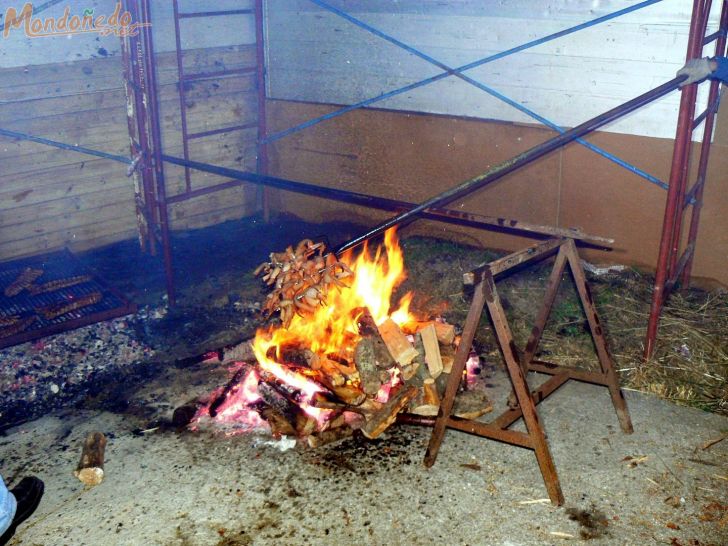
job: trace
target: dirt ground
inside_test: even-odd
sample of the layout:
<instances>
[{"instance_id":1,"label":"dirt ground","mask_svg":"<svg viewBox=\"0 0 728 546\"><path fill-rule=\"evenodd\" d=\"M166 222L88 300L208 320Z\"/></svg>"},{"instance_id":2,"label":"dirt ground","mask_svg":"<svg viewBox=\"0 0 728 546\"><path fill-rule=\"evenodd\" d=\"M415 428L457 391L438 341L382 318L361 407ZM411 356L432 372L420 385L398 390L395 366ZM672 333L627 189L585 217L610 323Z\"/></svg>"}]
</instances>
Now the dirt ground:
<instances>
[{"instance_id":1,"label":"dirt ground","mask_svg":"<svg viewBox=\"0 0 728 546\"><path fill-rule=\"evenodd\" d=\"M11 484L30 472L44 478L48 489L37 516L19 530L15 544L217 544L557 544L562 543L699 545L728 543L728 439L705 447L728 433L727 405L728 343L725 334L728 299L725 292L692 290L681 295L667 308L654 361L643 365L639 359L649 303L650 278L634 270L589 276L611 349L625 386L636 433L622 435L605 389L570 382L539 407L567 501L563 508L550 506L532 452L450 430L435 466L428 471L421 463L430 430L398 425L385 438L373 442L357 437L315 450L299 446L285 452L270 437L176 430L170 423L173 409L227 382L229 369L204 362L201 355L252 336L261 323L256 309L264 293L250 271L270 253L305 238L329 234L333 246L362 231L362 227L341 224L313 225L285 219L267 226L249 220L176 235L174 242L179 306L167 308L160 259L140 256L132 241L81 255L81 261L142 306L139 314L1 351L3 395L0 410L0 471ZM415 290L414 309L462 325L469 302L461 275L498 253L433 239L407 238L404 231L403 245L409 277L399 291ZM569 365L592 365L594 351L570 281L566 278L541 348L540 357ZM548 270L546 264L531 266L498 284L517 342L526 340ZM486 316L475 341L495 410L485 420L502 411L509 386ZM97 429L108 435L105 483L85 489L73 476L84 434Z\"/></svg>"}]
</instances>

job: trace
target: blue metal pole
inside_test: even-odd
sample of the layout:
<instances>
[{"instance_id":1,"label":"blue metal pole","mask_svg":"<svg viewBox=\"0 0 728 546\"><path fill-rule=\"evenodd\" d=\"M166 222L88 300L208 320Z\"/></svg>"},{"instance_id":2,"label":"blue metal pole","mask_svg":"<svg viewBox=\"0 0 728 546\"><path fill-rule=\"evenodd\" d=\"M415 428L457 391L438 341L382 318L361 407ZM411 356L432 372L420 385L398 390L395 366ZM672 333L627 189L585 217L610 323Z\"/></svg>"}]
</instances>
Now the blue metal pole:
<instances>
[{"instance_id":1,"label":"blue metal pole","mask_svg":"<svg viewBox=\"0 0 728 546\"><path fill-rule=\"evenodd\" d=\"M615 17L615 14L609 14L576 26L510 49L505 51L458 68L452 68L418 49L403 42L321 0L309 0L314 4L387 41L446 71L429 80L439 79L453 75L504 102L559 133L563 134L566 130L544 117L488 86L462 73L462 70L470 69L545 42L595 25ZM661 180L603 149L578 137L576 142L637 175L666 190L669 186ZM663 0L649 0L614 13L621 15ZM329 119L337 114L343 113L344 109L328 114ZM317 120L311 120L307 126L311 126ZM276 135L284 136L285 131Z\"/></svg>"}]
</instances>

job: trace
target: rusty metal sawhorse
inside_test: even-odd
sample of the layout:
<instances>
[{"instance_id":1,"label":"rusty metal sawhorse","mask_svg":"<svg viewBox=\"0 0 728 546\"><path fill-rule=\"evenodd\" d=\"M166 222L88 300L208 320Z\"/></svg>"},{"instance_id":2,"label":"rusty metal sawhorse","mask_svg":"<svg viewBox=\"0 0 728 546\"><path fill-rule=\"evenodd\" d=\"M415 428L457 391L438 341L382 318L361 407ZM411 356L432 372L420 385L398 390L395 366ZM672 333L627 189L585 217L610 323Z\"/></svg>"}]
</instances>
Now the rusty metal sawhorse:
<instances>
[{"instance_id":1,"label":"rusty metal sawhorse","mask_svg":"<svg viewBox=\"0 0 728 546\"><path fill-rule=\"evenodd\" d=\"M556 470L536 406L570 379L608 387L622 429L626 434L633 431L629 414L590 293L575 243L572 239L553 238L480 266L472 272L465 274L464 282L475 286L474 294L455 359L425 457L425 465L429 467L434 464L447 427L534 450L551 502L557 505L563 504L564 499ZM451 416L452 407L468 356L484 307L488 309L499 347L503 355L518 405L506 411L492 421L485 423ZM553 305L567 262L570 267L596 349L601 371L595 372L533 360ZM559 249L547 285L543 303L537 315L534 327L521 358L517 349L495 285L495 277L527 262L544 259ZM526 376L529 370L553 376L529 394ZM527 432L509 430L510 426L523 416Z\"/></svg>"}]
</instances>

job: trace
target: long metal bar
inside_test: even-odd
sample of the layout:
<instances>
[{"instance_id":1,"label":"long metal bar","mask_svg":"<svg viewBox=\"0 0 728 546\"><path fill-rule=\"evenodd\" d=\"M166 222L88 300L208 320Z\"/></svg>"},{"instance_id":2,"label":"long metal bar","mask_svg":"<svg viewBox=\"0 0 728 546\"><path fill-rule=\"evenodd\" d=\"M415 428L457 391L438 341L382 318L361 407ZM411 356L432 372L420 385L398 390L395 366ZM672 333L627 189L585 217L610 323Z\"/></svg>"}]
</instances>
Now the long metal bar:
<instances>
[{"instance_id":1,"label":"long metal bar","mask_svg":"<svg viewBox=\"0 0 728 546\"><path fill-rule=\"evenodd\" d=\"M255 0L254 8L255 14L256 48L256 69L258 122L258 127L256 151L256 170L259 175L268 175L269 161L268 155L267 136L266 83L264 9L263 0ZM262 211L264 220L268 222L270 214L270 197L265 188L259 188L256 193L256 200L258 207Z\"/></svg>"},{"instance_id":2,"label":"long metal bar","mask_svg":"<svg viewBox=\"0 0 728 546\"><path fill-rule=\"evenodd\" d=\"M703 195L711 147L714 124L717 110L717 106L707 118L703 133L697 178L697 182L693 188L695 204L692 211L688 236L688 248L695 248L703 201ZM726 35L728 28L728 1L724 0L721 13L720 22L719 38L716 43L715 56L725 55L728 41ZM681 286L688 287L694 259L694 252L691 252L681 275ZM711 81L708 101L710 105L719 103L719 81Z\"/></svg>"},{"instance_id":3,"label":"long metal bar","mask_svg":"<svg viewBox=\"0 0 728 546\"><path fill-rule=\"evenodd\" d=\"M320 0L309 0L321 7L383 39L446 71L440 74L375 98L324 115L270 136L267 141L272 142L295 132L361 107L412 89L431 83L439 79L453 75L513 107L542 124L558 132L564 132L565 129L523 105L513 100L492 88L463 74L464 68L453 68L437 60L416 48L399 40L364 22ZM667 190L667 184L650 174L593 144L581 139L575 139L578 143L633 173L662 188ZM544 43L536 40L521 47L513 48L501 54L497 54L464 66L468 69L520 51L537 43ZM580 30L604 20L610 15L595 20L552 35L543 39L545 41L573 32L576 28ZM632 6L630 10L638 9L638 6Z\"/></svg>"},{"instance_id":4,"label":"long metal bar","mask_svg":"<svg viewBox=\"0 0 728 546\"><path fill-rule=\"evenodd\" d=\"M188 74L183 74L180 79L185 82L196 81L204 79L211 79L235 75L244 75L256 72L256 67L245 67L245 68L221 70L212 72L203 72Z\"/></svg>"},{"instance_id":5,"label":"long metal bar","mask_svg":"<svg viewBox=\"0 0 728 546\"><path fill-rule=\"evenodd\" d=\"M0 136L4 136L10 138L21 141L29 141L51 146L61 149L110 160L130 165L134 160L126 157L97 150L75 145L73 145L45 138L0 128Z\"/></svg>"},{"instance_id":6,"label":"long metal bar","mask_svg":"<svg viewBox=\"0 0 728 546\"><path fill-rule=\"evenodd\" d=\"M244 124L226 127L193 133L188 134L188 139L190 140L202 138L220 134L243 130L249 129L257 127L257 123L247 123L249 124Z\"/></svg>"},{"instance_id":7,"label":"long metal bar","mask_svg":"<svg viewBox=\"0 0 728 546\"><path fill-rule=\"evenodd\" d=\"M685 195L688 182L692 152L692 140L693 130L692 125L684 152L684 159L677 194L677 203L673 223L673 234L669 265L668 279L674 277L682 238L683 222L683 211L685 204ZM697 58L702 57L703 48L702 39L706 32L712 0L703 0L697 23L696 35L693 41L689 43L691 58ZM688 114L692 123L695 115L697 95L697 85L692 85L687 89L688 101Z\"/></svg>"},{"instance_id":8,"label":"long metal bar","mask_svg":"<svg viewBox=\"0 0 728 546\"><path fill-rule=\"evenodd\" d=\"M396 225L403 224L413 220L427 209L440 208L460 198L468 195L547 154L617 119L626 115L675 90L686 77L681 75L633 99L546 141L509 160L497 165L486 172L463 182L452 188L431 198L414 208L382 223L340 247L338 252L354 247Z\"/></svg>"},{"instance_id":9,"label":"long metal bar","mask_svg":"<svg viewBox=\"0 0 728 546\"><path fill-rule=\"evenodd\" d=\"M333 188L238 170L190 160L163 154L161 159L170 163L232 179L214 186L198 189L188 193L168 197L167 203L172 204L218 191L235 187L246 182L257 184L261 186L285 190L318 197L346 202L351 204L397 212L409 210L416 206L412 203ZM486 216L448 209L433 209L423 212L422 217L428 219L483 229L499 230L568 238L606 245L613 243L612 239L587 234L577 229L561 228L533 224L510 219Z\"/></svg>"},{"instance_id":10,"label":"long metal bar","mask_svg":"<svg viewBox=\"0 0 728 546\"><path fill-rule=\"evenodd\" d=\"M250 14L254 13L252 9L236 9L232 10L209 11L201 12L194 12L180 13L179 18L215 17L220 16L235 15Z\"/></svg>"},{"instance_id":11,"label":"long metal bar","mask_svg":"<svg viewBox=\"0 0 728 546\"><path fill-rule=\"evenodd\" d=\"M182 139L183 155L185 159L189 159L189 142L187 122L187 110L186 91L184 83L184 71L181 40L180 14L179 9L178 0L172 0L175 42L175 51L178 74L178 84L177 86L180 108L181 135ZM185 168L184 172L186 191L191 191L191 174L189 168Z\"/></svg>"},{"instance_id":12,"label":"long metal bar","mask_svg":"<svg viewBox=\"0 0 728 546\"><path fill-rule=\"evenodd\" d=\"M654 351L659 319L666 295L665 290L666 283L671 274L673 255L672 251L676 228L676 218L681 210L681 194L685 189L682 183L688 167L688 157L693 129L693 120L697 83L683 87L681 97L671 167L669 188L666 202L654 284L643 355L645 360L650 359ZM691 21L686 60L700 56L702 49L702 37L699 33L703 23L702 0L694 0Z\"/></svg>"},{"instance_id":13,"label":"long metal bar","mask_svg":"<svg viewBox=\"0 0 728 546\"><path fill-rule=\"evenodd\" d=\"M150 145L154 163L158 208L159 206L159 228L162 245L165 270L165 278L169 305L174 306L176 302L170 232L164 165L161 157L162 153L161 123L160 118L158 88L156 77L153 40L151 28L151 12L149 0L141 0L141 21L146 24L142 30L144 50L144 58L147 75L147 97L151 137Z\"/></svg>"}]
</instances>

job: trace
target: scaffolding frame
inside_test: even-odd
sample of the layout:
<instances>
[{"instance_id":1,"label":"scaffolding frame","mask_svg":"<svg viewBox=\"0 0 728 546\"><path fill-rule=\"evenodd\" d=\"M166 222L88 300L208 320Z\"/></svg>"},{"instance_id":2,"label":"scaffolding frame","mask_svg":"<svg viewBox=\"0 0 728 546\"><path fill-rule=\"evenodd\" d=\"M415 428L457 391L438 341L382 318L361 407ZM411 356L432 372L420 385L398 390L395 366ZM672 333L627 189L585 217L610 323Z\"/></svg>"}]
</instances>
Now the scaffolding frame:
<instances>
[{"instance_id":1,"label":"scaffolding frame","mask_svg":"<svg viewBox=\"0 0 728 546\"><path fill-rule=\"evenodd\" d=\"M663 0L646 0L629 7L467 64L453 68L322 0L308 0L314 4L442 69L437 75L346 107L271 135L267 135L266 118L264 0L253 0L253 9L213 11L182 14L174 3L176 48L181 84L184 80L179 18L221 16L245 12L255 15L257 103L257 173L245 172L189 160L188 141L200 136L183 131L184 158L164 154L161 136L158 88L156 81L150 0L124 0L125 7L135 19L145 24L139 36L124 37L122 52L127 103L131 159L0 128L0 135L20 140L27 140L128 164L127 175L135 177L137 215L142 249L155 254L160 246L164 260L167 291L170 305L176 302L169 220L169 205L247 183L254 183L259 189L257 201L265 216L269 213L265 189L272 187L401 213L385 223L391 226L416 218L426 218L484 229L503 230L524 236L559 236L594 241L599 239L572 229L536 225L515 220L461 212L442 208L442 194L421 205L268 176L267 145L288 135L349 112L453 75L503 101L559 133L558 146L575 141L668 192L644 353L645 358L652 357L661 313L668 296L677 286L688 286L693 262L714 123L719 103L719 82L711 81L707 109L695 118L697 84L685 86L682 90L669 184L582 139L587 132L569 131L484 84L464 74L467 70L655 4ZM728 0L722 2L719 30L705 37L712 4L712 0L694 0L686 59L701 57L705 46L715 41L715 55L725 55L728 26ZM185 167L186 191L168 197L164 173L165 162ZM705 123L696 182L687 190L693 130ZM192 187L190 169L226 176L229 180L216 185L198 189ZM494 179L492 170L455 188L466 188L466 196ZM660 86L661 93L648 93L642 96L647 101L654 100L677 87L682 80L678 78ZM687 241L683 240L682 220L688 206L692 206ZM384 224L343 246L351 247L381 232ZM184 109L184 86L180 85L180 105ZM217 128L213 133L241 128ZM49 2L38 8L43 9L57 2Z\"/></svg>"}]
</instances>

